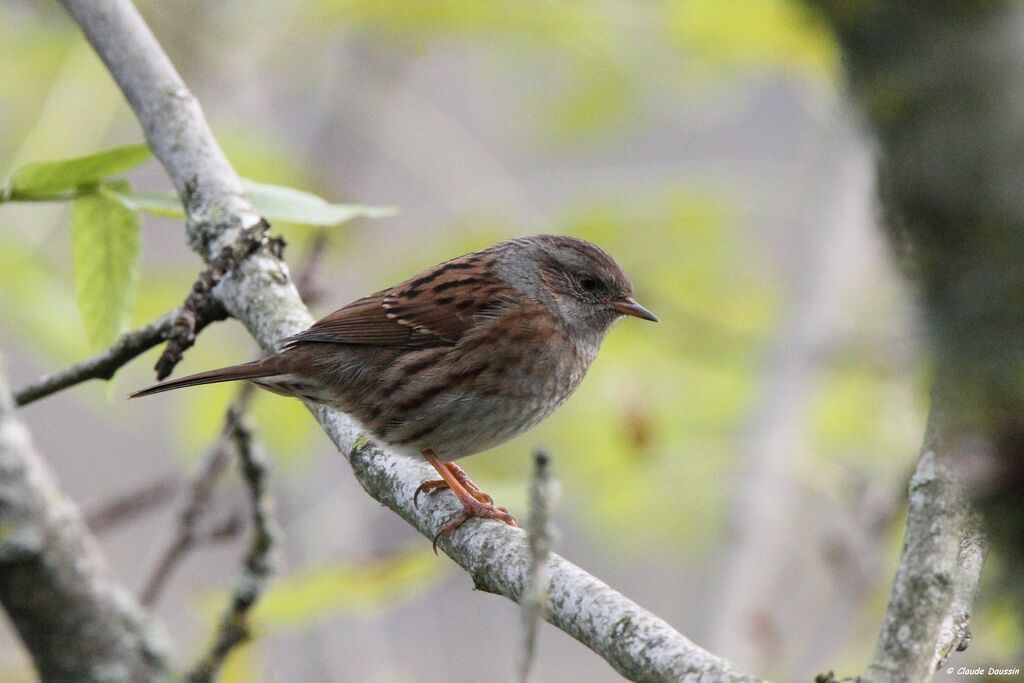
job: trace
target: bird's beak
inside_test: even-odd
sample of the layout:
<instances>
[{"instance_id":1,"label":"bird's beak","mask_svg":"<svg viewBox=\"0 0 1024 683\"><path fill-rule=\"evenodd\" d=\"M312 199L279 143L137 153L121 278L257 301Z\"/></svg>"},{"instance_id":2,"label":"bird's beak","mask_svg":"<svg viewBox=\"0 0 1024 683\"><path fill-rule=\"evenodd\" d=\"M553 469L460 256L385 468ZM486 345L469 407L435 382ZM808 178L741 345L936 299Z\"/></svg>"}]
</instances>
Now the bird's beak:
<instances>
[{"instance_id":1,"label":"bird's beak","mask_svg":"<svg viewBox=\"0 0 1024 683\"><path fill-rule=\"evenodd\" d=\"M652 312L641 305L633 297L628 297L624 299L615 301L610 304L611 308L624 315L635 317L654 322L658 322L658 319Z\"/></svg>"}]
</instances>

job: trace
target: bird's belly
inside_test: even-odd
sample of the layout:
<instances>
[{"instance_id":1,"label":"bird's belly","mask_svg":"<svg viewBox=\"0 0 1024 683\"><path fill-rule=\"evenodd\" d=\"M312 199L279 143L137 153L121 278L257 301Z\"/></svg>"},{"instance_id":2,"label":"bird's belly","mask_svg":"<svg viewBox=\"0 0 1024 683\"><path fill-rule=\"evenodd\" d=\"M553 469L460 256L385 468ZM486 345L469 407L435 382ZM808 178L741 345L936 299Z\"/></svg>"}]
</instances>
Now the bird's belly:
<instances>
[{"instance_id":1,"label":"bird's belly","mask_svg":"<svg viewBox=\"0 0 1024 683\"><path fill-rule=\"evenodd\" d=\"M403 447L418 450L433 449L440 457L450 460L481 452L499 445L530 429L546 418L566 400L579 384L591 359L561 355L556 362L542 354L538 354L511 367L504 366L499 376L491 376L486 372L463 385L442 393L421 405L414 411L376 431L380 440Z\"/></svg>"},{"instance_id":2,"label":"bird's belly","mask_svg":"<svg viewBox=\"0 0 1024 683\"><path fill-rule=\"evenodd\" d=\"M419 450L430 448L446 459L455 459L490 449L499 445L530 429L551 414L557 405L522 399L466 394L447 397L409 423L405 430L413 434L423 426L430 424L437 424L430 432L403 445L413 446Z\"/></svg>"}]
</instances>

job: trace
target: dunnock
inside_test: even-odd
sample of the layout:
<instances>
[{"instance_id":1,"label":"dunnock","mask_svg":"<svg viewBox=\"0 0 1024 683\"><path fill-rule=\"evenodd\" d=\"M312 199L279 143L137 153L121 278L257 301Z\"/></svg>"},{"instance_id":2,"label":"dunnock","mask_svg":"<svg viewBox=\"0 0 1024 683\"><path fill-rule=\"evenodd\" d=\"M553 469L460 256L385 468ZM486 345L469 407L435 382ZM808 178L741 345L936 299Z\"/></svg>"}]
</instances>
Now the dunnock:
<instances>
[{"instance_id":1,"label":"dunnock","mask_svg":"<svg viewBox=\"0 0 1024 683\"><path fill-rule=\"evenodd\" d=\"M283 340L281 352L260 360L206 372L159 384L131 394L133 398L187 386L246 379L270 391L332 406L356 418L378 440L405 451L422 453L442 478L422 483L416 493L449 487L465 507L438 531L435 541L473 517L493 518L515 526L515 519L478 488L452 460L492 448L531 428L552 413L577 388L612 324L624 314L656 322L657 318L632 298L632 284L614 260L603 250L583 240L562 236L540 235L509 240L436 266L396 286L358 300L324 317L306 330Z\"/></svg>"}]
</instances>

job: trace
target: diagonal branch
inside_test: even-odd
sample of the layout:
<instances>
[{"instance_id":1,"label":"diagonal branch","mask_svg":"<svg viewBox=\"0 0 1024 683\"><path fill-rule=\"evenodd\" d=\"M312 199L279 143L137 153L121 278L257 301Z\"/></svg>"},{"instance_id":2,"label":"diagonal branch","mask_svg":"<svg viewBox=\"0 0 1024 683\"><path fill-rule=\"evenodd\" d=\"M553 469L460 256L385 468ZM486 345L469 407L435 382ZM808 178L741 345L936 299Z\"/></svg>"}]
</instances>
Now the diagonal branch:
<instances>
[{"instance_id":1,"label":"diagonal branch","mask_svg":"<svg viewBox=\"0 0 1024 683\"><path fill-rule=\"evenodd\" d=\"M240 235L239 243L230 248L226 248L201 271L185 300L179 308L136 330L123 334L111 347L97 355L63 370L52 373L14 392L14 401L17 406L22 406L90 379L111 379L118 369L146 351L166 340L167 344L156 364L157 380L165 379L182 359L183 354L195 343L196 336L209 324L226 319L227 313L219 299L212 295L212 290L226 273L257 249L268 248L277 258L281 256L284 244L280 238L265 237L266 223L261 221Z\"/></svg>"},{"instance_id":2,"label":"diagonal branch","mask_svg":"<svg viewBox=\"0 0 1024 683\"><path fill-rule=\"evenodd\" d=\"M935 391L921 455L908 487L909 502L903 548L873 659L864 674L855 679L838 679L831 671L815 678L821 683L852 681L859 683L896 683L931 680L936 671L954 651L966 649L970 639L968 624L986 548L976 517L971 510L954 463L963 456L963 449L977 445L977 440L958 432L941 392Z\"/></svg>"},{"instance_id":3,"label":"diagonal branch","mask_svg":"<svg viewBox=\"0 0 1024 683\"><path fill-rule=\"evenodd\" d=\"M951 428L951 421L941 400L936 393L920 459L909 485L909 507L903 550L874 657L862 679L866 683L885 683L909 680L928 680L953 649L966 647L969 636L967 623L982 564L983 544L953 463L962 455L956 452L971 441Z\"/></svg>"},{"instance_id":4,"label":"diagonal branch","mask_svg":"<svg viewBox=\"0 0 1024 683\"><path fill-rule=\"evenodd\" d=\"M193 345L198 334L211 323L226 319L227 314L220 300L212 295L212 290L225 274L257 249L266 248L279 259L285 243L279 238L265 237L266 223L261 221L241 234L238 246L225 249L201 272L181 307L136 330L124 334L108 349L86 360L59 371L47 375L15 391L13 395L16 406L23 406L90 379L111 379L118 369L146 351L166 340L168 344L155 365L158 380L165 379L182 359L183 353Z\"/></svg>"},{"instance_id":5,"label":"diagonal branch","mask_svg":"<svg viewBox=\"0 0 1024 683\"><path fill-rule=\"evenodd\" d=\"M138 329L124 334L108 349L99 354L65 369L47 375L13 392L15 406L23 406L77 384L92 379L110 380L118 369L146 351L161 343L169 334L177 312L171 312Z\"/></svg>"},{"instance_id":6,"label":"diagonal branch","mask_svg":"<svg viewBox=\"0 0 1024 683\"><path fill-rule=\"evenodd\" d=\"M148 143L172 179L187 209L189 245L208 260L233 243L242 231L260 220L242 193L241 184L210 132L199 106L133 5L127 0L62 0L115 78L143 126ZM549 621L597 652L626 677L649 680L755 681L753 677L736 672L726 661L699 648L666 624L592 576L558 556L552 554L548 573ZM357 478L371 496L391 508L429 538L455 510L454 502L443 498L416 509L412 503L414 491L429 474L425 465L386 452L361 437L357 425L345 415L321 406L309 406L340 452L347 454ZM265 351L272 351L279 340L313 323L299 297L283 262L266 249L259 249L224 276L214 291L230 314L242 321ZM523 531L475 520L441 541L440 546L473 576L476 586L518 601L525 590L531 560Z\"/></svg>"}]
</instances>

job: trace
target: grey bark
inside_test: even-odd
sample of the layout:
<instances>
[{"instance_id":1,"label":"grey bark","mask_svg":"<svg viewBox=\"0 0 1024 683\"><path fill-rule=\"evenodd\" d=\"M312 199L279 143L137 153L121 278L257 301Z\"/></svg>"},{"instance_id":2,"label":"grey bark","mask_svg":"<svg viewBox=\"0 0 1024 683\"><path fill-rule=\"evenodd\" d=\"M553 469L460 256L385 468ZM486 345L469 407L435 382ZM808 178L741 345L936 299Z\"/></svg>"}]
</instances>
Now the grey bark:
<instances>
[{"instance_id":1,"label":"grey bark","mask_svg":"<svg viewBox=\"0 0 1024 683\"><path fill-rule=\"evenodd\" d=\"M27 429L13 414L14 406L4 379L0 375L0 601L32 657L41 680L63 682L134 683L169 679L161 633L128 592L111 579L93 538L74 504L61 494L41 455L35 450Z\"/></svg>"},{"instance_id":2,"label":"grey bark","mask_svg":"<svg viewBox=\"0 0 1024 683\"><path fill-rule=\"evenodd\" d=\"M197 104L133 5L126 0L66 0L62 1L108 67L143 126L148 143L172 179L187 209L189 245L209 260L234 243L240 232L260 220L241 192L239 179L222 154ZM553 554L548 568L549 621L600 654L622 674L634 680L733 682L759 680L733 670L727 662L699 648L665 623L573 564ZM309 406L338 449L347 456L360 482L370 495L394 510L429 538L456 510L456 503L441 497L414 508L413 493L422 481L431 477L426 465L387 452L367 441L348 417L323 406ZM266 351L274 351L277 341L313 323L281 260L264 250L251 255L221 281L215 292L230 313L241 321ZM477 587L519 601L527 581L530 559L524 532L500 524L472 521L438 544L444 551L471 574Z\"/></svg>"},{"instance_id":3,"label":"grey bark","mask_svg":"<svg viewBox=\"0 0 1024 683\"><path fill-rule=\"evenodd\" d=\"M945 432L949 425L942 402L936 397L918 465L909 484L909 509L902 556L893 584L885 618L872 662L861 679L865 683L898 683L930 680L939 665L951 652L969 639L967 623L980 574L983 549L954 463L960 449L968 443L961 434Z\"/></svg>"}]
</instances>

